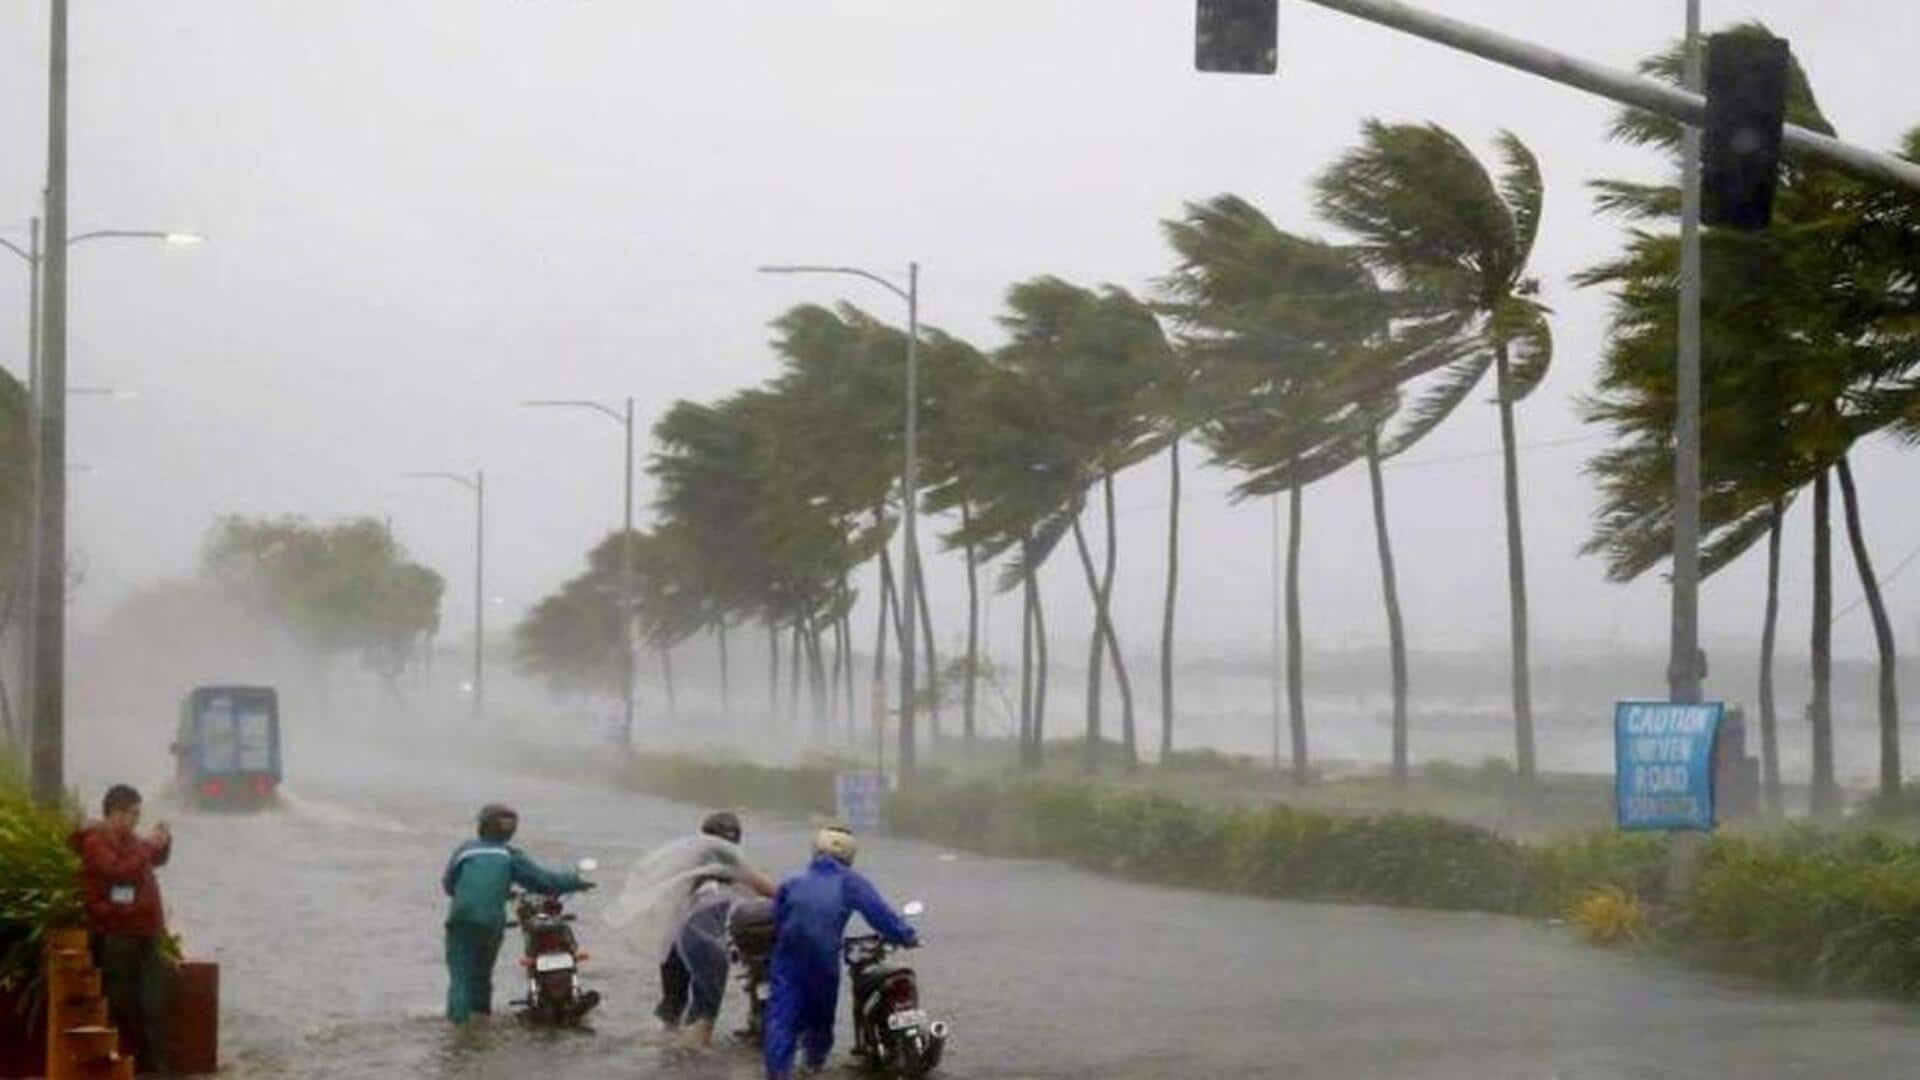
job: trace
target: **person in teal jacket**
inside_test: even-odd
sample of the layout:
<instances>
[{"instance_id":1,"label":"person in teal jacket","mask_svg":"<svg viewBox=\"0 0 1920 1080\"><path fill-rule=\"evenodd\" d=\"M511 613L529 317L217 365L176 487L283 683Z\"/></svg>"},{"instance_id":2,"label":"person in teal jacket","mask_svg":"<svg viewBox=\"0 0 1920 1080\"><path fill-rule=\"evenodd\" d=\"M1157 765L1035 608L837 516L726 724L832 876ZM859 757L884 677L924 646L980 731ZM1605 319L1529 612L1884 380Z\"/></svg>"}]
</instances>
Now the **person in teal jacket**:
<instances>
[{"instance_id":1,"label":"person in teal jacket","mask_svg":"<svg viewBox=\"0 0 1920 1080\"><path fill-rule=\"evenodd\" d=\"M518 815L511 807L490 803L478 814L478 837L456 847L443 874L442 887L451 900L445 924L445 955L449 979L446 1016L455 1023L465 1023L475 1014L491 1014L492 974L504 933L509 890L514 884L529 892L558 895L592 888L594 884L574 872L546 870L508 842L517 830Z\"/></svg>"}]
</instances>

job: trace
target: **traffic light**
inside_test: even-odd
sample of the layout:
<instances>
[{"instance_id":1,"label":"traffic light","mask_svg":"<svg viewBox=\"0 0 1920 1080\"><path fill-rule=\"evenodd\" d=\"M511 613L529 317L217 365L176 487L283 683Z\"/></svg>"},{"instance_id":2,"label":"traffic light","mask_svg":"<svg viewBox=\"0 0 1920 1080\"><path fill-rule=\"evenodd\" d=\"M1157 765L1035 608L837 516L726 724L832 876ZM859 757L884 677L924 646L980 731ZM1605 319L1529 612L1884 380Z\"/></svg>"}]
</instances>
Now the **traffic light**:
<instances>
[{"instance_id":1,"label":"traffic light","mask_svg":"<svg viewBox=\"0 0 1920 1080\"><path fill-rule=\"evenodd\" d=\"M1196 68L1204 72L1272 74L1277 70L1277 0L1198 0L1196 35Z\"/></svg>"},{"instance_id":2,"label":"traffic light","mask_svg":"<svg viewBox=\"0 0 1920 1080\"><path fill-rule=\"evenodd\" d=\"M1707 52L1707 103L1703 160L1703 220L1706 224L1748 230L1764 229L1769 223L1778 174L1790 63L1790 47L1783 39L1746 33L1713 35Z\"/></svg>"}]
</instances>

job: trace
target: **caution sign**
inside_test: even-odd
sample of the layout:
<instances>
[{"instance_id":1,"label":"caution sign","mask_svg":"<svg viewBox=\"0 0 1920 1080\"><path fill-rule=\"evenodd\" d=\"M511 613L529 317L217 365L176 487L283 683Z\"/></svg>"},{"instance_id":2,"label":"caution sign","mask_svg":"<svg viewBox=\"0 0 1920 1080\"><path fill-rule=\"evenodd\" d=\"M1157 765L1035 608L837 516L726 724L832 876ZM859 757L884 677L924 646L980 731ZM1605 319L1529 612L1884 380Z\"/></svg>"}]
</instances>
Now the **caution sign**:
<instances>
[{"instance_id":1,"label":"caution sign","mask_svg":"<svg viewBox=\"0 0 1920 1080\"><path fill-rule=\"evenodd\" d=\"M882 804L887 790L886 776L876 772L843 772L836 774L836 792L837 814L840 820L856 833L874 833L880 829Z\"/></svg>"},{"instance_id":2,"label":"caution sign","mask_svg":"<svg viewBox=\"0 0 1920 1080\"><path fill-rule=\"evenodd\" d=\"M1659 702L1620 702L1615 710L1617 823L1621 829L1711 830L1715 823L1713 776L1714 749L1724 710L1722 703L1682 704Z\"/></svg>"}]
</instances>

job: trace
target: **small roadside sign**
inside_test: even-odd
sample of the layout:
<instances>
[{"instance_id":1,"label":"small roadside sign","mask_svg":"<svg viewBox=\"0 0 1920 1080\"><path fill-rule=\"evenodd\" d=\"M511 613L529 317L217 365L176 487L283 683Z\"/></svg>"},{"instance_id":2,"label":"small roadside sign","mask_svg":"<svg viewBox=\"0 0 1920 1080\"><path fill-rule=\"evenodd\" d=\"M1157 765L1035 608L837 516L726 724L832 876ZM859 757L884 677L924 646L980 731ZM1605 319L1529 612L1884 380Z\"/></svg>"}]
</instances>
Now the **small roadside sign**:
<instances>
[{"instance_id":1,"label":"small roadside sign","mask_svg":"<svg viewBox=\"0 0 1920 1080\"><path fill-rule=\"evenodd\" d=\"M883 774L876 772L843 772L836 774L836 805L838 818L856 833L874 833L880 829L882 804L887 790L886 780Z\"/></svg>"},{"instance_id":2,"label":"small roadside sign","mask_svg":"<svg viewBox=\"0 0 1920 1080\"><path fill-rule=\"evenodd\" d=\"M1715 826L1714 750L1724 711L1722 703L1684 704L1661 702L1619 702L1615 711L1616 761L1616 812L1619 828L1643 830L1710 830Z\"/></svg>"}]
</instances>

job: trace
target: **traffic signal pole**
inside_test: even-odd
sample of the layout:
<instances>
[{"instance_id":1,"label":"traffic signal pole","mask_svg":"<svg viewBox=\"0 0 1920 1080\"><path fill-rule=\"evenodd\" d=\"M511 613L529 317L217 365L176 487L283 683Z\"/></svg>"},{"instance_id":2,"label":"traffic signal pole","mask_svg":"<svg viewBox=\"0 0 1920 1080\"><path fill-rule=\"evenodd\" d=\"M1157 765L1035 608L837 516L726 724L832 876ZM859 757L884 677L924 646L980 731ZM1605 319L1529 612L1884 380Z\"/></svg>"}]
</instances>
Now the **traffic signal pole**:
<instances>
[{"instance_id":1,"label":"traffic signal pole","mask_svg":"<svg viewBox=\"0 0 1920 1080\"><path fill-rule=\"evenodd\" d=\"M1706 97L1694 89L1685 89L1642 76L1616 70L1457 19L1428 12L1397 0L1304 0L1312 3L1631 106L1654 112L1696 127L1705 125ZM1920 194L1920 166L1897 156L1859 146L1788 123L1783 134L1784 151L1868 180Z\"/></svg>"}]
</instances>

